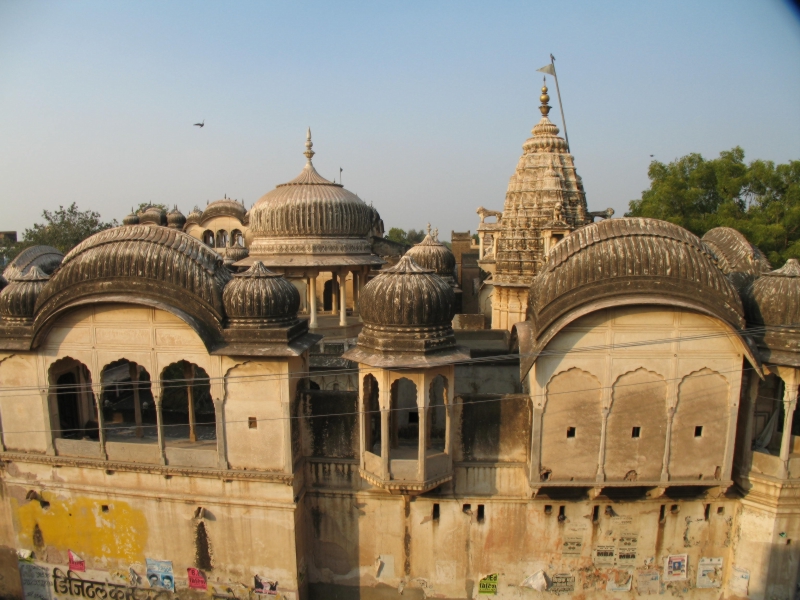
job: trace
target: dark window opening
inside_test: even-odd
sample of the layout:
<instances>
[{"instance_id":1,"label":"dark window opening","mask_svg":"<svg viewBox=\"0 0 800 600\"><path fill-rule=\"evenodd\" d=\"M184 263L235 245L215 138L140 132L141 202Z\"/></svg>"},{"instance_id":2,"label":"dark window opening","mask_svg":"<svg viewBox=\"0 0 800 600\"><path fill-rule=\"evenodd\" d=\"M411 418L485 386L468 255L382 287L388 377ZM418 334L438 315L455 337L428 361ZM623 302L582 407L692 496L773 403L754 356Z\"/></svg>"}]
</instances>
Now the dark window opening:
<instances>
[{"instance_id":1,"label":"dark window opening","mask_svg":"<svg viewBox=\"0 0 800 600\"><path fill-rule=\"evenodd\" d=\"M249 429L257 429L258 424L257 419L256 417L248 417L248 425Z\"/></svg>"},{"instance_id":2,"label":"dark window opening","mask_svg":"<svg viewBox=\"0 0 800 600\"><path fill-rule=\"evenodd\" d=\"M567 438L575 438L576 434L576 428L574 427L568 427L567 430Z\"/></svg>"},{"instance_id":3,"label":"dark window opening","mask_svg":"<svg viewBox=\"0 0 800 600\"><path fill-rule=\"evenodd\" d=\"M724 515L725 512L725 508L722 506L718 507L717 508L717 514L720 515Z\"/></svg>"},{"instance_id":4,"label":"dark window opening","mask_svg":"<svg viewBox=\"0 0 800 600\"><path fill-rule=\"evenodd\" d=\"M706 504L704 508L704 520L708 521L710 514L710 504Z\"/></svg>"},{"instance_id":5,"label":"dark window opening","mask_svg":"<svg viewBox=\"0 0 800 600\"><path fill-rule=\"evenodd\" d=\"M634 438L640 438L641 432L641 427L637 426L636 426L632 428L632 433L631 437Z\"/></svg>"},{"instance_id":6,"label":"dark window opening","mask_svg":"<svg viewBox=\"0 0 800 600\"><path fill-rule=\"evenodd\" d=\"M478 505L477 517L477 521L479 522L483 522L485 518L485 512L483 503Z\"/></svg>"},{"instance_id":7,"label":"dark window opening","mask_svg":"<svg viewBox=\"0 0 800 600\"><path fill-rule=\"evenodd\" d=\"M410 411L408 414L408 420L409 424L419 424L419 415L418 411Z\"/></svg>"},{"instance_id":8,"label":"dark window opening","mask_svg":"<svg viewBox=\"0 0 800 600\"><path fill-rule=\"evenodd\" d=\"M672 505L671 504L671 509L670 509L672 514L677 514L679 511L679 506L676 504Z\"/></svg>"},{"instance_id":9,"label":"dark window opening","mask_svg":"<svg viewBox=\"0 0 800 600\"><path fill-rule=\"evenodd\" d=\"M192 363L182 360L167 366L162 372L162 419L165 439L167 446L174 441L187 439L194 443L209 443L216 440L216 424L214 403L211 396L209 376L202 368Z\"/></svg>"},{"instance_id":10,"label":"dark window opening","mask_svg":"<svg viewBox=\"0 0 800 600\"><path fill-rule=\"evenodd\" d=\"M552 506L550 505L545 505L544 510L545 514L547 515L551 515L552 513Z\"/></svg>"},{"instance_id":11,"label":"dark window opening","mask_svg":"<svg viewBox=\"0 0 800 600\"><path fill-rule=\"evenodd\" d=\"M104 514L105 513L109 512L109 506L107 505L101 505L101 510Z\"/></svg>"},{"instance_id":12,"label":"dark window opening","mask_svg":"<svg viewBox=\"0 0 800 600\"><path fill-rule=\"evenodd\" d=\"M558 521L562 522L566 520L565 507L564 505L560 505L559 508Z\"/></svg>"},{"instance_id":13,"label":"dark window opening","mask_svg":"<svg viewBox=\"0 0 800 600\"><path fill-rule=\"evenodd\" d=\"M462 507L462 512L465 514L471 514L471 504L463 504Z\"/></svg>"},{"instance_id":14,"label":"dark window opening","mask_svg":"<svg viewBox=\"0 0 800 600\"><path fill-rule=\"evenodd\" d=\"M381 413L379 403L379 389L377 381L372 375L365 375L363 382L363 409L365 412L364 425L365 431L364 433L366 450L378 456L381 456Z\"/></svg>"},{"instance_id":15,"label":"dark window opening","mask_svg":"<svg viewBox=\"0 0 800 600\"><path fill-rule=\"evenodd\" d=\"M418 458L419 452L419 416L417 402L417 388L413 381L406 378L400 378L392 383L390 388L391 410L389 417L390 421L390 444L393 458L414 460Z\"/></svg>"},{"instance_id":16,"label":"dark window opening","mask_svg":"<svg viewBox=\"0 0 800 600\"><path fill-rule=\"evenodd\" d=\"M429 389L429 404L426 414L425 432L426 438L426 448L433 451L444 452L445 450L447 419L445 400L447 393L447 380L441 375L437 375L430 384Z\"/></svg>"},{"instance_id":17,"label":"dark window opening","mask_svg":"<svg viewBox=\"0 0 800 600\"><path fill-rule=\"evenodd\" d=\"M696 426L694 430L694 437L698 438L702 437L703 427L704 426Z\"/></svg>"},{"instance_id":18,"label":"dark window opening","mask_svg":"<svg viewBox=\"0 0 800 600\"><path fill-rule=\"evenodd\" d=\"M661 505L660 507L659 522L662 523L665 521L665 513L666 507L665 505Z\"/></svg>"},{"instance_id":19,"label":"dark window opening","mask_svg":"<svg viewBox=\"0 0 800 600\"><path fill-rule=\"evenodd\" d=\"M596 524L599 520L599 505L595 505L593 508L592 515L592 521Z\"/></svg>"},{"instance_id":20,"label":"dark window opening","mask_svg":"<svg viewBox=\"0 0 800 600\"><path fill-rule=\"evenodd\" d=\"M151 389L151 378L145 368L126 359L122 359L104 366L101 375L102 391L101 395L105 437L109 441L127 442L136 439L150 443L156 443L158 438L156 408Z\"/></svg>"},{"instance_id":21,"label":"dark window opening","mask_svg":"<svg viewBox=\"0 0 800 600\"><path fill-rule=\"evenodd\" d=\"M432 515L432 519L434 520L438 520L440 516L440 506L437 502L433 504Z\"/></svg>"}]
</instances>

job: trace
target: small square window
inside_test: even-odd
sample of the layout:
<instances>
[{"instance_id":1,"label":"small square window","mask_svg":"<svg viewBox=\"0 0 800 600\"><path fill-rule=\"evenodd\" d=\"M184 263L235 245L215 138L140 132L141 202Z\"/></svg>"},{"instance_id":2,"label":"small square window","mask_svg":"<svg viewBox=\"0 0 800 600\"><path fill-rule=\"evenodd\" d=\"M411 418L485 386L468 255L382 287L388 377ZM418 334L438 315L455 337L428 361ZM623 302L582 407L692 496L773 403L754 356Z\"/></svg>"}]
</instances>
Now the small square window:
<instances>
[{"instance_id":1,"label":"small square window","mask_svg":"<svg viewBox=\"0 0 800 600\"><path fill-rule=\"evenodd\" d=\"M568 427L567 430L567 438L575 438L576 434L576 428L574 427Z\"/></svg>"},{"instance_id":2,"label":"small square window","mask_svg":"<svg viewBox=\"0 0 800 600\"><path fill-rule=\"evenodd\" d=\"M718 507L717 508L717 514L720 515L724 515L725 512L725 508L722 506Z\"/></svg>"},{"instance_id":3,"label":"small square window","mask_svg":"<svg viewBox=\"0 0 800 600\"><path fill-rule=\"evenodd\" d=\"M437 502L433 504L432 515L432 519L434 520L438 520L440 516L440 506Z\"/></svg>"},{"instance_id":4,"label":"small square window","mask_svg":"<svg viewBox=\"0 0 800 600\"><path fill-rule=\"evenodd\" d=\"M637 426L636 426L632 428L632 433L631 437L634 438L639 438L641 434L641 427Z\"/></svg>"},{"instance_id":5,"label":"small square window","mask_svg":"<svg viewBox=\"0 0 800 600\"><path fill-rule=\"evenodd\" d=\"M248 425L249 429L257 429L257 418L255 417L249 417L248 420Z\"/></svg>"},{"instance_id":6,"label":"small square window","mask_svg":"<svg viewBox=\"0 0 800 600\"><path fill-rule=\"evenodd\" d=\"M702 435L703 431L703 426L696 426L694 430L694 437L698 438L703 436Z\"/></svg>"},{"instance_id":7,"label":"small square window","mask_svg":"<svg viewBox=\"0 0 800 600\"><path fill-rule=\"evenodd\" d=\"M477 519L478 522L483 522L485 518L485 509L483 504L479 504L478 506Z\"/></svg>"},{"instance_id":8,"label":"small square window","mask_svg":"<svg viewBox=\"0 0 800 600\"><path fill-rule=\"evenodd\" d=\"M545 505L544 510L545 514L548 515L552 514L552 506L550 505Z\"/></svg>"}]
</instances>

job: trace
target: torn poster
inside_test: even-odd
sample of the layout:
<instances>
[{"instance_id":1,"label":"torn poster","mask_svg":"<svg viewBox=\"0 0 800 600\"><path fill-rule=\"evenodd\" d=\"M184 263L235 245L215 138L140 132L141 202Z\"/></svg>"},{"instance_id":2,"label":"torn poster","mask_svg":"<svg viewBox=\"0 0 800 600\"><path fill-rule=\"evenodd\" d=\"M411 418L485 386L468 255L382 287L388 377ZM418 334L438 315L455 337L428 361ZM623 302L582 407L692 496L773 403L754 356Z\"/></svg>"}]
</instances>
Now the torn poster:
<instances>
[{"instance_id":1,"label":"torn poster","mask_svg":"<svg viewBox=\"0 0 800 600\"><path fill-rule=\"evenodd\" d=\"M24 598L27 600L51 600L51 589L49 576L51 571L46 567L32 563L24 562L20 562L19 567L20 577L23 589Z\"/></svg>"},{"instance_id":2,"label":"torn poster","mask_svg":"<svg viewBox=\"0 0 800 600\"><path fill-rule=\"evenodd\" d=\"M660 578L658 570L645 570L647 571L642 571L637 574L637 592L641 595L645 595L660 594Z\"/></svg>"},{"instance_id":3,"label":"torn poster","mask_svg":"<svg viewBox=\"0 0 800 600\"><path fill-rule=\"evenodd\" d=\"M606 590L612 592L626 592L631 591L633 577L633 573L632 569L620 569L612 569L608 574L608 579L606 585Z\"/></svg>"},{"instance_id":4,"label":"torn poster","mask_svg":"<svg viewBox=\"0 0 800 600\"><path fill-rule=\"evenodd\" d=\"M278 581L270 581L262 578L258 575L254 575L254 592L258 594L277 595L278 593Z\"/></svg>"},{"instance_id":5,"label":"torn poster","mask_svg":"<svg viewBox=\"0 0 800 600\"><path fill-rule=\"evenodd\" d=\"M498 574L494 573L486 576L479 581L479 595L496 595L497 593Z\"/></svg>"},{"instance_id":6,"label":"torn poster","mask_svg":"<svg viewBox=\"0 0 800 600\"><path fill-rule=\"evenodd\" d=\"M156 588L162 588L171 591L175 591L173 569L171 561L158 560L146 558L146 576L151 587Z\"/></svg>"},{"instance_id":7,"label":"torn poster","mask_svg":"<svg viewBox=\"0 0 800 600\"><path fill-rule=\"evenodd\" d=\"M529 576L520 584L520 586L538 591L547 591L549 584L546 574L541 570L540 570Z\"/></svg>"},{"instance_id":8,"label":"torn poster","mask_svg":"<svg viewBox=\"0 0 800 600\"><path fill-rule=\"evenodd\" d=\"M580 556L582 552L583 539L579 537L568 537L564 539L562 545L562 555L576 556Z\"/></svg>"},{"instance_id":9,"label":"torn poster","mask_svg":"<svg viewBox=\"0 0 800 600\"><path fill-rule=\"evenodd\" d=\"M560 574L555 574L552 579L549 591L556 594L573 593L575 588L575 576L568 573L562 573Z\"/></svg>"},{"instance_id":10,"label":"torn poster","mask_svg":"<svg viewBox=\"0 0 800 600\"><path fill-rule=\"evenodd\" d=\"M205 577L203 573L199 569L193 568L187 568L188 582L188 587L191 589L203 590L207 590L207 582Z\"/></svg>"},{"instance_id":11,"label":"torn poster","mask_svg":"<svg viewBox=\"0 0 800 600\"><path fill-rule=\"evenodd\" d=\"M85 572L86 568L85 566L85 562L79 555L75 553L68 549L68 558L69 570L76 572Z\"/></svg>"},{"instance_id":12,"label":"torn poster","mask_svg":"<svg viewBox=\"0 0 800 600\"><path fill-rule=\"evenodd\" d=\"M699 560L697 572L696 588L717 588L721 587L721 583L723 566L723 558L715 558L703 557Z\"/></svg>"}]
</instances>

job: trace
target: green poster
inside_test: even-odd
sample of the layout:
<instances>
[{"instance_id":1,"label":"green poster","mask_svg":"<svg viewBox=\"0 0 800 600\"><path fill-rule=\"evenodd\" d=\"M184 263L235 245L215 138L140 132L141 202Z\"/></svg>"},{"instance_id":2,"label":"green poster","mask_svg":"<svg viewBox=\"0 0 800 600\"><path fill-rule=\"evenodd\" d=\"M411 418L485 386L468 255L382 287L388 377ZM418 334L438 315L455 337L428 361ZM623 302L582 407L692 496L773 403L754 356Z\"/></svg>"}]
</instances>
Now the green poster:
<instances>
[{"instance_id":1,"label":"green poster","mask_svg":"<svg viewBox=\"0 0 800 600\"><path fill-rule=\"evenodd\" d=\"M479 595L496 595L497 593L498 574L491 574L480 580L479 585Z\"/></svg>"}]
</instances>

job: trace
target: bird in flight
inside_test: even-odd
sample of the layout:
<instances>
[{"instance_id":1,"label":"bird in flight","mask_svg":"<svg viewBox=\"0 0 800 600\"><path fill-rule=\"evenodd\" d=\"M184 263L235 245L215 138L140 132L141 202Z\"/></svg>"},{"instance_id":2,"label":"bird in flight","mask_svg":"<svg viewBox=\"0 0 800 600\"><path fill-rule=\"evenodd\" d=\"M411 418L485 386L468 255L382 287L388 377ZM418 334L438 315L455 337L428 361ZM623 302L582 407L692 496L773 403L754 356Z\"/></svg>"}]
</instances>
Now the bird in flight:
<instances>
[{"instance_id":1,"label":"bird in flight","mask_svg":"<svg viewBox=\"0 0 800 600\"><path fill-rule=\"evenodd\" d=\"M655 156L652 154L650 154L651 159L653 157Z\"/></svg>"},{"instance_id":2,"label":"bird in flight","mask_svg":"<svg viewBox=\"0 0 800 600\"><path fill-rule=\"evenodd\" d=\"M197 126L201 128L204 127L204 119L203 121L199 123L196 123L192 126Z\"/></svg>"}]
</instances>

